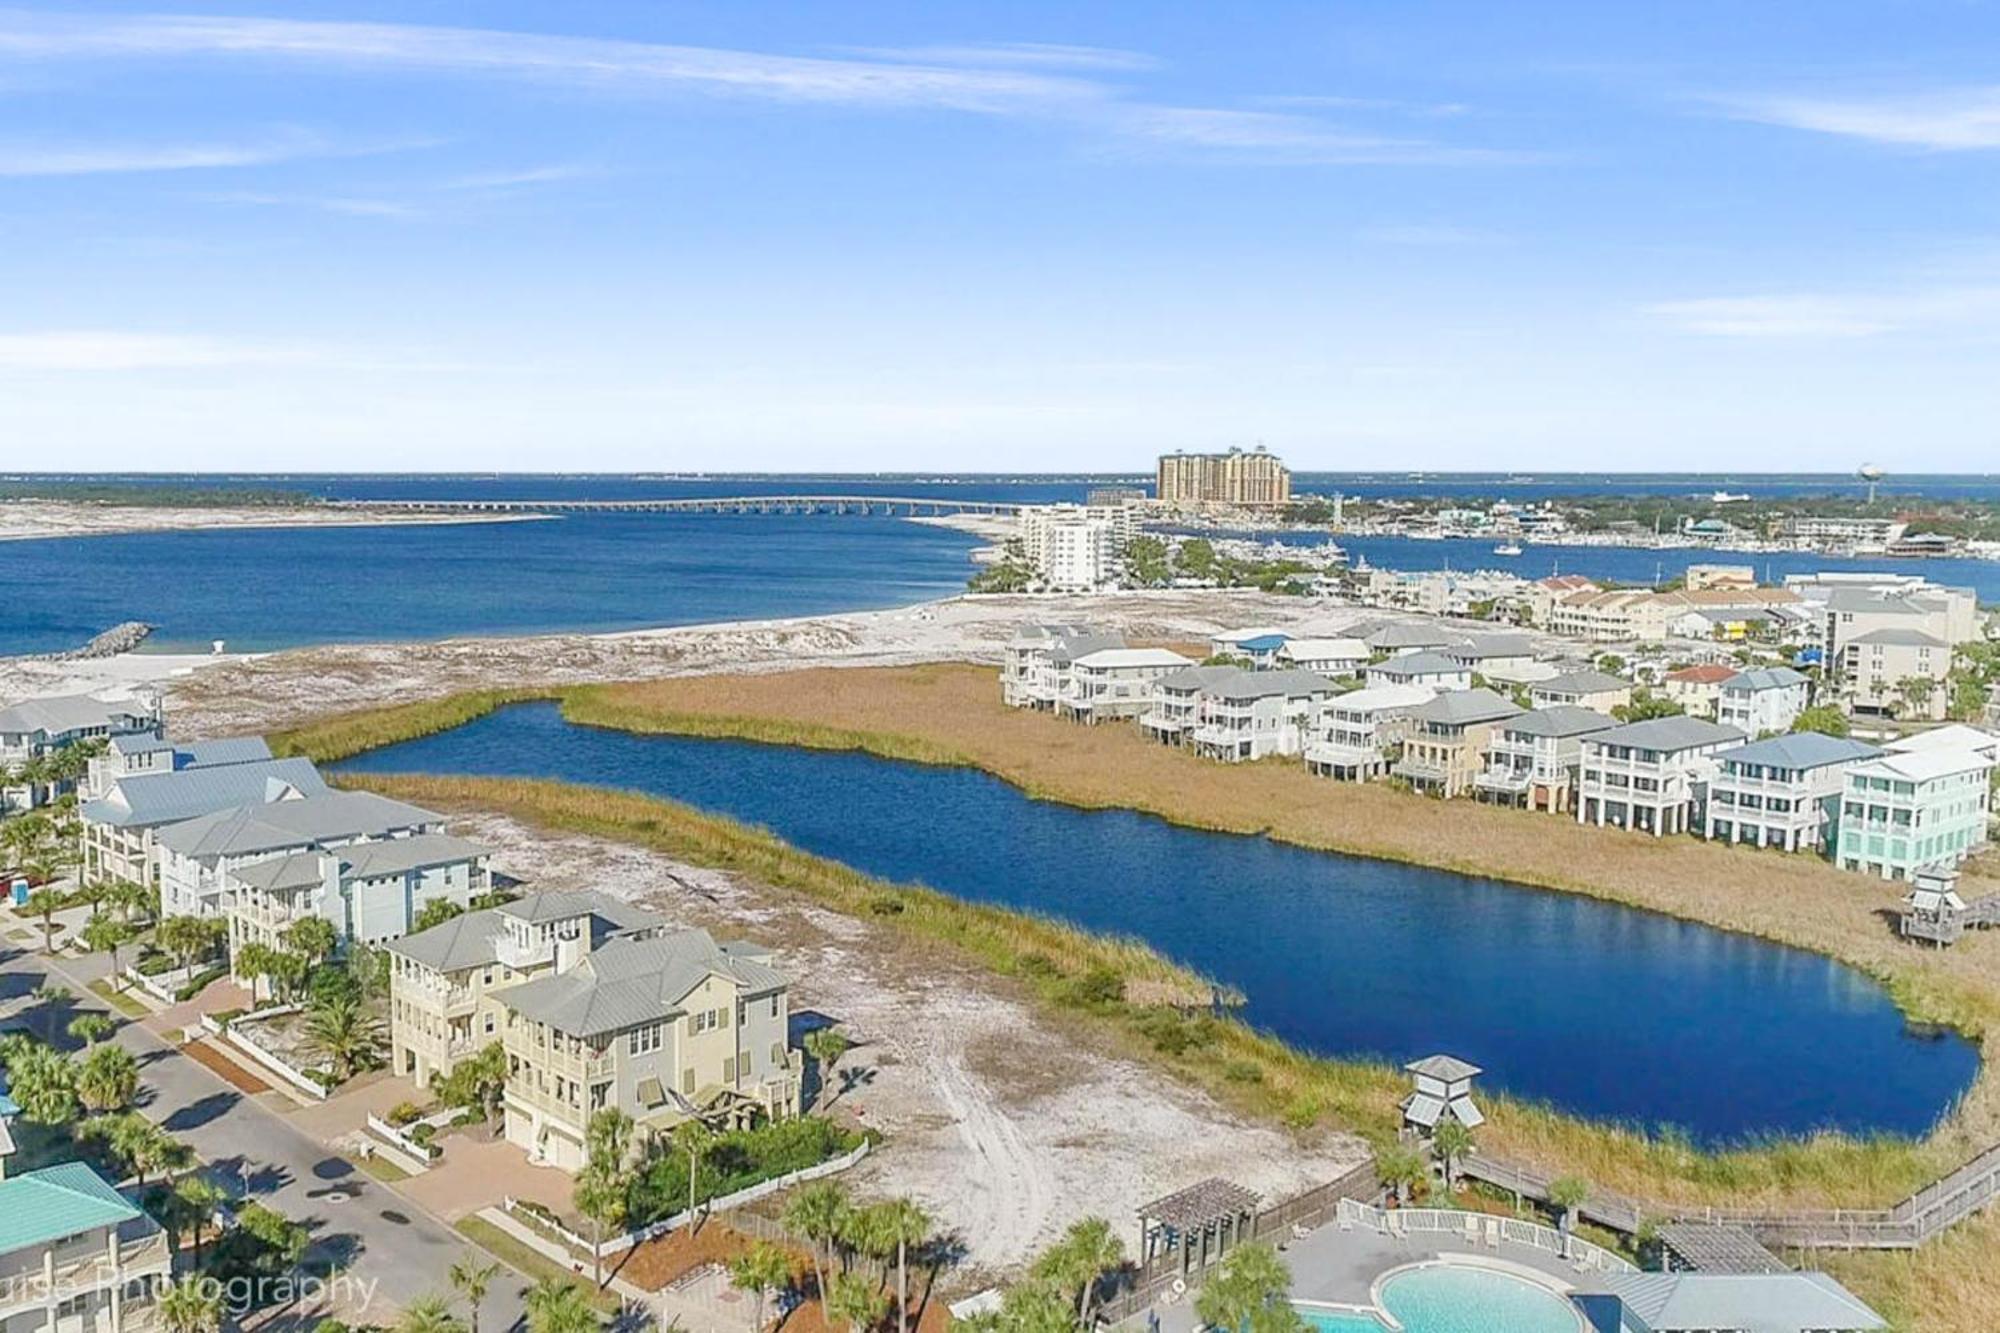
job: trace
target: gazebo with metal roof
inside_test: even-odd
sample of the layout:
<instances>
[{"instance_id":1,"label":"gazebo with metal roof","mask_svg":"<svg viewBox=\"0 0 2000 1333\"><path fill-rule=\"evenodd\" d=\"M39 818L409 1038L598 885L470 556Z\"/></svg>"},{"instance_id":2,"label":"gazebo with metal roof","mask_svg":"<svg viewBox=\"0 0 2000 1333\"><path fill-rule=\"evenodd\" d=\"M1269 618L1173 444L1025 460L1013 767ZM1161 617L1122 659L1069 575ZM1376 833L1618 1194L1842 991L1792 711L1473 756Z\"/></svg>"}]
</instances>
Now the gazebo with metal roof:
<instances>
[{"instance_id":1,"label":"gazebo with metal roof","mask_svg":"<svg viewBox=\"0 0 2000 1333\"><path fill-rule=\"evenodd\" d=\"M1182 1273L1202 1268L1254 1233L1260 1194L1222 1178L1211 1178L1149 1203L1139 1208L1142 1267L1151 1264L1156 1257L1178 1252Z\"/></svg>"}]
</instances>

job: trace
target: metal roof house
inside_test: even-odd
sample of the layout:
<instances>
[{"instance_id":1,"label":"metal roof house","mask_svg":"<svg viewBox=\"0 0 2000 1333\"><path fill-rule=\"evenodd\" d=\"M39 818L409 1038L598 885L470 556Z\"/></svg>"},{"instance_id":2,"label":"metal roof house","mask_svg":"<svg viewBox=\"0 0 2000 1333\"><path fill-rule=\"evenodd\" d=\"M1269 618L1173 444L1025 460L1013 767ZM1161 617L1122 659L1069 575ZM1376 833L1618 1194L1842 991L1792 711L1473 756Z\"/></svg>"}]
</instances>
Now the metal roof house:
<instances>
[{"instance_id":1,"label":"metal roof house","mask_svg":"<svg viewBox=\"0 0 2000 1333\"><path fill-rule=\"evenodd\" d=\"M1577 808L1578 821L1631 829L1658 835L1687 832L1695 820L1694 805L1699 791L1716 772L1715 753L1744 742L1744 733L1737 728L1689 716L1667 716L1624 725L1582 737Z\"/></svg>"},{"instance_id":2,"label":"metal roof house","mask_svg":"<svg viewBox=\"0 0 2000 1333\"><path fill-rule=\"evenodd\" d=\"M1475 796L1529 809L1566 813L1570 807L1580 763L1582 738L1618 726L1612 718L1588 708L1561 704L1533 709L1503 721L1489 736L1483 768L1473 782Z\"/></svg>"},{"instance_id":3,"label":"metal roof house","mask_svg":"<svg viewBox=\"0 0 2000 1333\"><path fill-rule=\"evenodd\" d=\"M26 700L0 709L0 774L73 744L131 734L160 735L163 727L158 702L131 700L108 702L84 694ZM36 783L0 784L0 814L12 809L32 809L57 794L69 783Z\"/></svg>"},{"instance_id":4,"label":"metal roof house","mask_svg":"<svg viewBox=\"0 0 2000 1333\"><path fill-rule=\"evenodd\" d=\"M1365 673L1369 686L1396 684L1426 685L1439 690L1466 690L1472 686L1472 666L1442 652L1424 650L1403 653L1370 665Z\"/></svg>"},{"instance_id":5,"label":"metal roof house","mask_svg":"<svg viewBox=\"0 0 2000 1333\"><path fill-rule=\"evenodd\" d=\"M1574 706L1607 713L1611 708L1630 703L1632 686L1630 682L1614 675L1593 669L1583 669L1563 673L1546 680L1529 683L1529 698L1536 708L1554 705Z\"/></svg>"},{"instance_id":6,"label":"metal roof house","mask_svg":"<svg viewBox=\"0 0 2000 1333\"><path fill-rule=\"evenodd\" d=\"M322 794L265 802L224 810L161 828L155 836L163 910L169 914L212 914L221 909L228 874L238 866L293 853L341 847L351 843L442 831L442 815L368 792L327 791Z\"/></svg>"},{"instance_id":7,"label":"metal roof house","mask_svg":"<svg viewBox=\"0 0 2000 1333\"><path fill-rule=\"evenodd\" d=\"M1007 706L1053 709L1069 665L1075 658L1101 649L1125 647L1124 636L1080 624L1059 623L1024 625L1006 645L1001 674L1002 698Z\"/></svg>"},{"instance_id":8,"label":"metal roof house","mask_svg":"<svg viewBox=\"0 0 2000 1333\"><path fill-rule=\"evenodd\" d=\"M1581 1310L1594 1333L1870 1333L1890 1327L1886 1321L1827 1274L1815 1272L1782 1273L1614 1273L1597 1277L1571 1295L1572 1302Z\"/></svg>"},{"instance_id":9,"label":"metal roof house","mask_svg":"<svg viewBox=\"0 0 2000 1333\"><path fill-rule=\"evenodd\" d=\"M1722 724L1734 726L1753 736L1766 732L1786 731L1805 709L1809 698L1810 683L1804 675L1787 666L1741 671L1721 683L1715 719Z\"/></svg>"},{"instance_id":10,"label":"metal roof house","mask_svg":"<svg viewBox=\"0 0 2000 1333\"><path fill-rule=\"evenodd\" d=\"M1702 813L1701 832L1711 839L1793 851L1826 852L1836 840L1846 769L1883 754L1877 747L1849 738L1807 732L1775 736L1715 753L1716 769Z\"/></svg>"},{"instance_id":11,"label":"metal roof house","mask_svg":"<svg viewBox=\"0 0 2000 1333\"><path fill-rule=\"evenodd\" d=\"M131 1333L157 1325L151 1288L165 1283L171 1272L171 1256L163 1228L85 1164L70 1161L0 1181L0 1267L11 1279L0 1284L0 1324L10 1330L87 1330L91 1333Z\"/></svg>"},{"instance_id":12,"label":"metal roof house","mask_svg":"<svg viewBox=\"0 0 2000 1333\"><path fill-rule=\"evenodd\" d=\"M100 796L81 802L78 812L84 829L82 874L87 883L118 878L151 886L158 878L154 849L158 828L252 804L323 795L329 790L314 766L304 758L264 759L131 774L111 779Z\"/></svg>"}]
</instances>

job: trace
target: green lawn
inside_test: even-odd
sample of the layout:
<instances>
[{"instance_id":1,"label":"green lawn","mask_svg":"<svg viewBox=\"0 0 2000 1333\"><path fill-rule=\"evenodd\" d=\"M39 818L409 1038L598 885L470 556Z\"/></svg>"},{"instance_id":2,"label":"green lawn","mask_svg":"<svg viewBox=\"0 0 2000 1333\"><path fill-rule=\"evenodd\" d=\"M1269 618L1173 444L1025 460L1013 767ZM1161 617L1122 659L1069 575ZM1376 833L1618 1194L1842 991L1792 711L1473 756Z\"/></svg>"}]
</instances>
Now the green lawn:
<instances>
[{"instance_id":1,"label":"green lawn","mask_svg":"<svg viewBox=\"0 0 2000 1333\"><path fill-rule=\"evenodd\" d=\"M137 1020L147 1017L150 1011L131 997L114 989L107 980L100 979L89 983L90 991L108 1004L116 1012L129 1019Z\"/></svg>"}]
</instances>

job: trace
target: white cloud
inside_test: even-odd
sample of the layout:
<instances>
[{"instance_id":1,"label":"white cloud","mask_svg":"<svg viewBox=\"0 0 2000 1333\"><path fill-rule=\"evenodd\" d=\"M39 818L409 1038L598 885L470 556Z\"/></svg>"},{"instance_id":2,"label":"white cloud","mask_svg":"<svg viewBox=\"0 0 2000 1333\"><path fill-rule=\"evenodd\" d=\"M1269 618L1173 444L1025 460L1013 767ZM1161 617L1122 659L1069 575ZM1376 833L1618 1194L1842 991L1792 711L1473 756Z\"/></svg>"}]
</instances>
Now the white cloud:
<instances>
[{"instance_id":1,"label":"white cloud","mask_svg":"<svg viewBox=\"0 0 2000 1333\"><path fill-rule=\"evenodd\" d=\"M911 47L851 47L842 49L853 55L890 60L953 65L991 65L1057 69L1142 70L1157 68L1161 62L1151 55L1127 50L1078 45L1025 42L1002 42L953 45L935 45Z\"/></svg>"},{"instance_id":2,"label":"white cloud","mask_svg":"<svg viewBox=\"0 0 2000 1333\"><path fill-rule=\"evenodd\" d=\"M541 166L471 173L442 182L438 188L449 190L496 190L579 179L601 174L598 169L580 164L550 164Z\"/></svg>"},{"instance_id":3,"label":"white cloud","mask_svg":"<svg viewBox=\"0 0 2000 1333\"><path fill-rule=\"evenodd\" d=\"M1146 57L1094 48L1025 43L905 49L870 59L803 57L724 49L453 27L229 17L48 15L0 11L0 54L29 58L157 58L256 57L517 78L623 92L680 92L794 102L882 107L930 107L1064 124L1088 134L1251 161L1308 164L1490 165L1530 159L1524 155L1358 133L1301 113L1158 105L1129 97L1123 89L1074 74L1045 71L1145 68Z\"/></svg>"},{"instance_id":4,"label":"white cloud","mask_svg":"<svg viewBox=\"0 0 2000 1333\"><path fill-rule=\"evenodd\" d=\"M1658 303L1645 310L1689 334L1734 338L1813 339L1857 338L1976 320L2000 311L2000 287L1970 287L1897 293L1861 294L1791 294L1695 299Z\"/></svg>"},{"instance_id":5,"label":"white cloud","mask_svg":"<svg viewBox=\"0 0 2000 1333\"><path fill-rule=\"evenodd\" d=\"M132 172L162 172L254 166L283 161L306 155L311 151L296 144L207 144L47 146L20 144L0 144L0 177L64 176Z\"/></svg>"},{"instance_id":6,"label":"white cloud","mask_svg":"<svg viewBox=\"0 0 2000 1333\"><path fill-rule=\"evenodd\" d=\"M348 196L327 196L303 194L279 194L244 191L233 191L209 196L215 202L319 211L343 216L407 220L423 216L423 211L409 204L389 199Z\"/></svg>"},{"instance_id":7,"label":"white cloud","mask_svg":"<svg viewBox=\"0 0 2000 1333\"><path fill-rule=\"evenodd\" d=\"M1942 151L1961 151L2000 148L2000 84L1898 96L1843 98L1772 96L1715 99L1737 117L1765 123L1894 145Z\"/></svg>"},{"instance_id":8,"label":"white cloud","mask_svg":"<svg viewBox=\"0 0 2000 1333\"><path fill-rule=\"evenodd\" d=\"M59 330L0 335L0 370L119 371L307 363L321 359L320 355L303 347L229 340L202 336L95 330Z\"/></svg>"}]
</instances>

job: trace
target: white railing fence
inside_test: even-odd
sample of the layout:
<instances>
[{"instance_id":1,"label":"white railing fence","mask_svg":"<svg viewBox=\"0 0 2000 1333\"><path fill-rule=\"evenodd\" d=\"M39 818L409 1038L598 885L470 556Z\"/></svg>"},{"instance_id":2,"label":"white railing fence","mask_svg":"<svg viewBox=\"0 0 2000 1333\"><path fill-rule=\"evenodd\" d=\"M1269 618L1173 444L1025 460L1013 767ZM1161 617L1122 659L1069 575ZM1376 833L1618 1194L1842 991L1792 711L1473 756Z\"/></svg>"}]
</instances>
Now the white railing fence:
<instances>
[{"instance_id":1,"label":"white railing fence","mask_svg":"<svg viewBox=\"0 0 2000 1333\"><path fill-rule=\"evenodd\" d=\"M1344 1225L1365 1225L1390 1235L1441 1235L1458 1239L1470 1246L1492 1246L1502 1240L1559 1256L1580 1271L1626 1273L1639 1271L1629 1261L1594 1243L1527 1220L1459 1210L1411 1208L1385 1210L1356 1200L1344 1199L1339 1204L1339 1220Z\"/></svg>"}]
</instances>

